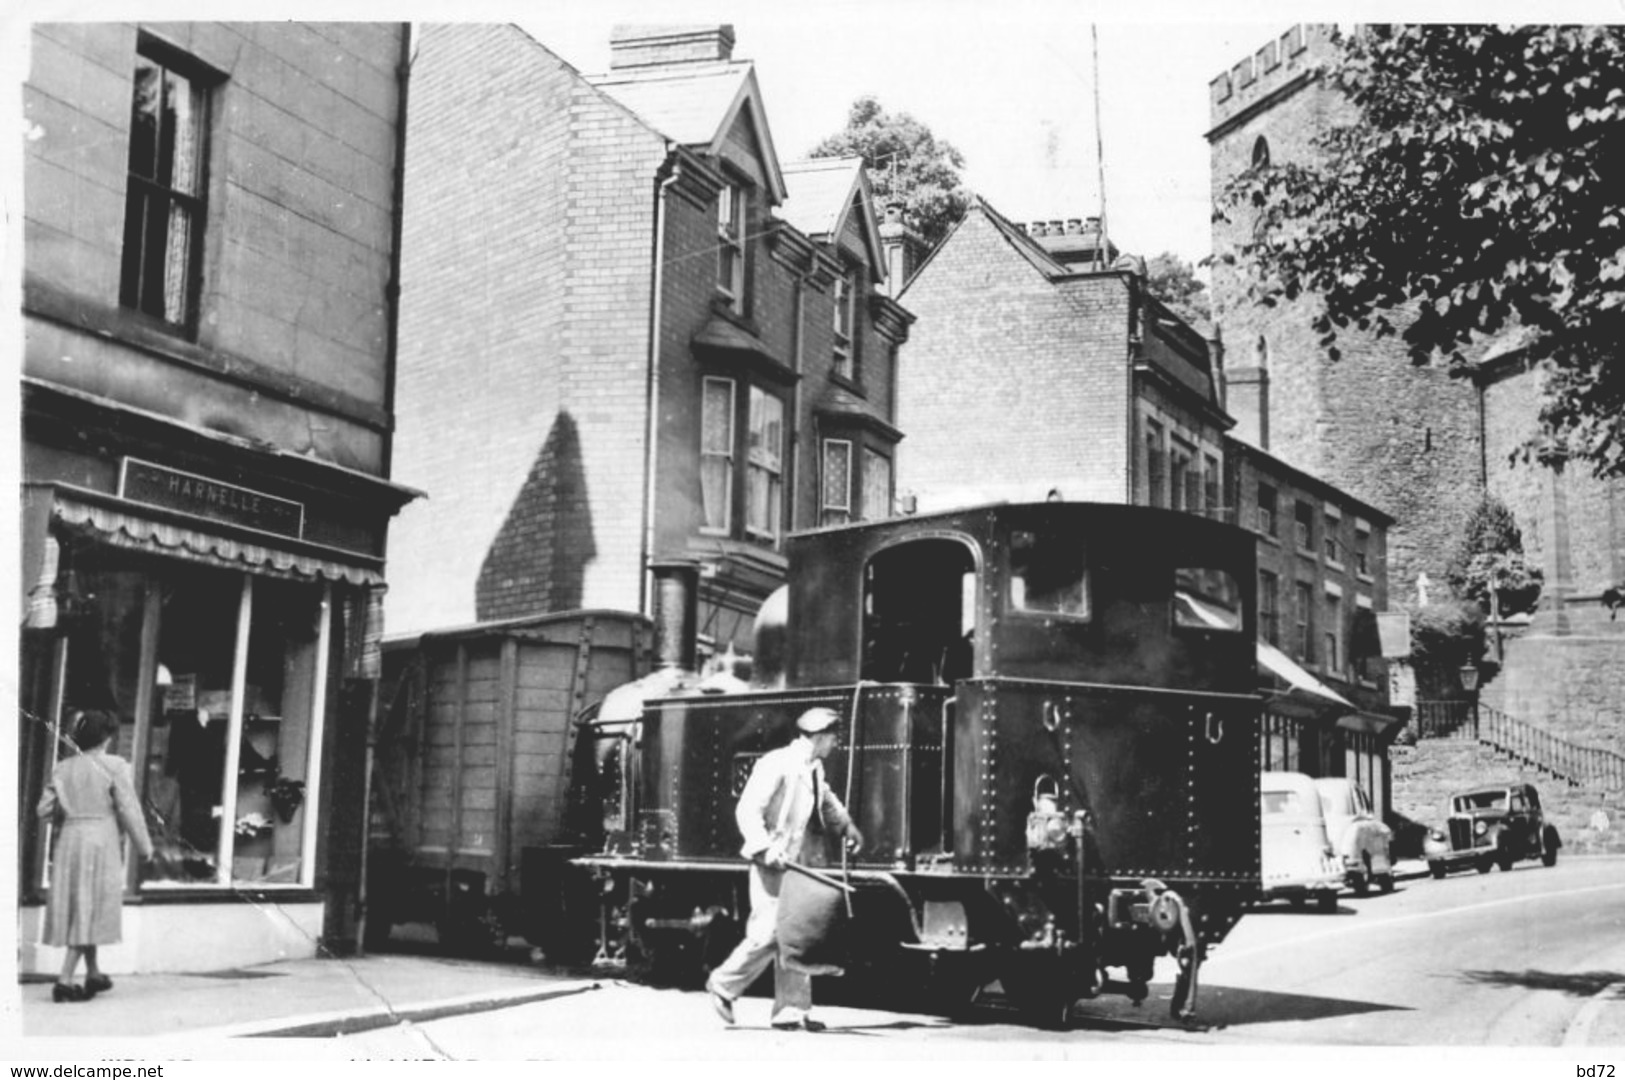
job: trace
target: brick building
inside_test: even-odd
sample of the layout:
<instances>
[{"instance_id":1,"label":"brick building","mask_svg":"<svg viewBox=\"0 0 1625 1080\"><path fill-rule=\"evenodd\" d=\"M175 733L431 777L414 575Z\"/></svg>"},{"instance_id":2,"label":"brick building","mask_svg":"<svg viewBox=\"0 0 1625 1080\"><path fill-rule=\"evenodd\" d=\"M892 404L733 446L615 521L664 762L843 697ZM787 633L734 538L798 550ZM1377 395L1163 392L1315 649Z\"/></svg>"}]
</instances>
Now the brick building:
<instances>
[{"instance_id":1,"label":"brick building","mask_svg":"<svg viewBox=\"0 0 1625 1080\"><path fill-rule=\"evenodd\" d=\"M58 968L62 951L39 945L41 902L49 885L50 826L36 823L34 808L80 709L111 709L123 719L115 752L130 761L158 855L129 865L123 943L104 957L109 971L208 970L316 954L319 939L341 950L354 932L363 759L376 667L386 532L393 514L416 493L390 482L405 25L258 23L35 24L28 38L21 362L23 621L19 692L19 959L24 972Z\"/></svg>"},{"instance_id":2,"label":"brick building","mask_svg":"<svg viewBox=\"0 0 1625 1080\"><path fill-rule=\"evenodd\" d=\"M1069 500L1135 503L1207 512L1220 506L1224 432L1231 422L1221 410L1205 341L1145 292L1143 279L1131 270L1081 271L1045 249L1045 240L1075 246L1070 235L1016 226L979 199L911 278L904 299L919 320L900 371L899 426L910 433L910 451L898 488L924 511L997 500L1043 500L1053 489Z\"/></svg>"},{"instance_id":3,"label":"brick building","mask_svg":"<svg viewBox=\"0 0 1625 1080\"><path fill-rule=\"evenodd\" d=\"M1257 530L1261 597L1260 687L1270 695L1261 755L1270 767L1359 777L1381 806L1387 803L1386 743L1396 724L1376 711L1387 703L1381 668L1373 665L1374 614L1387 604L1383 571L1388 515L1291 465L1228 436L1233 419L1221 408L1207 341L1147 293L1136 260L1119 260L1107 271L1097 228L1081 219L1014 225L980 199L910 280L902 297L918 318L899 376L899 422L910 434L910 448L898 487L924 511L994 501L1041 501L1053 491L1070 500L1129 503L1213 516Z\"/></svg>"},{"instance_id":4,"label":"brick building","mask_svg":"<svg viewBox=\"0 0 1625 1080\"><path fill-rule=\"evenodd\" d=\"M1299 672L1278 662L1282 655L1316 680L1273 698L1265 715L1263 755L1265 768L1357 777L1379 807L1391 805L1385 745L1398 731L1380 712L1388 705L1387 675L1378 638L1376 614L1388 610L1387 581L1382 573L1391 518L1381 511L1247 443L1226 436L1226 503L1237 508L1233 520L1258 534L1258 607L1262 665L1277 677L1277 687L1291 687ZM1307 735L1302 721L1324 716L1332 721Z\"/></svg>"},{"instance_id":5,"label":"brick building","mask_svg":"<svg viewBox=\"0 0 1625 1080\"><path fill-rule=\"evenodd\" d=\"M1440 366L1414 367L1397 338L1378 340L1353 330L1340 333L1341 361L1327 361L1309 324L1316 310L1313 296L1263 309L1246 303L1235 271L1215 261L1212 284L1216 319L1227 349L1222 378L1237 437L1394 514L1386 569L1396 606L1416 607L1422 574L1432 580L1431 600L1447 594L1443 571L1470 514L1487 492L1507 503L1520 521L1526 554L1543 567L1546 585L1540 607L1507 651L1501 675L1483 689L1485 701L1578 741L1621 749L1625 733L1625 624L1610 620L1599 599L1607 586L1625 579L1625 480L1599 481L1585 467L1557 470L1514 460L1513 451L1536 431L1541 374L1523 362L1516 332L1485 344L1474 379L1451 378ZM1321 67L1337 48L1336 30L1327 26L1294 26L1212 80L1211 179L1215 197L1228 181L1255 162L1309 160L1316 133L1355 117L1355 110L1321 78ZM1248 222L1239 219L1214 226L1213 253L1222 256Z\"/></svg>"},{"instance_id":6,"label":"brick building","mask_svg":"<svg viewBox=\"0 0 1625 1080\"><path fill-rule=\"evenodd\" d=\"M414 63L406 220L397 472L430 494L403 516L392 537L391 634L581 608L651 611L650 563L685 559L701 566L699 630L710 647L747 649L756 608L783 577L782 539L790 529L889 512L898 432L893 415L893 364L911 319L882 289L885 260L867 184L856 161L781 165L751 62L732 60L732 28L617 28L609 73L586 77L515 26L465 24L422 27Z\"/></svg>"}]
</instances>

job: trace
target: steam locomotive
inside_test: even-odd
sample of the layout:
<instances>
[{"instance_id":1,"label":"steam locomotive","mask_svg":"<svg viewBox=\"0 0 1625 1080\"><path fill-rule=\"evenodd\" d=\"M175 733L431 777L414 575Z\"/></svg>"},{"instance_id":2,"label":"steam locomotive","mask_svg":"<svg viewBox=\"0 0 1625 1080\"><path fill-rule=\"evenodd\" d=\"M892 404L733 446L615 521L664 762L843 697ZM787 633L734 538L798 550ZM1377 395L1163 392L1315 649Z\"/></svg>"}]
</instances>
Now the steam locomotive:
<instances>
[{"instance_id":1,"label":"steam locomotive","mask_svg":"<svg viewBox=\"0 0 1625 1080\"><path fill-rule=\"evenodd\" d=\"M862 850L846 855L832 839L823 855L824 874L850 889L851 965L890 979L907 972L917 988L950 1007L994 981L1035 1023L1064 1024L1075 1001L1113 992L1143 1002L1159 955L1177 958L1172 1014L1193 1018L1199 969L1208 950L1224 939L1260 886L1253 539L1237 527L1172 511L1115 505L1052 502L996 505L803 532L788 539L788 586L758 621L758 669L748 690L703 694L669 667L610 695L576 735L576 798L600 826L601 848L574 861L593 876L599 961L643 966L694 983L736 943L746 919L747 879L732 811L755 759L792 738L795 717L817 704L842 716L840 741L825 770L865 837ZM662 588L691 591L694 582L667 575Z\"/></svg>"}]
</instances>

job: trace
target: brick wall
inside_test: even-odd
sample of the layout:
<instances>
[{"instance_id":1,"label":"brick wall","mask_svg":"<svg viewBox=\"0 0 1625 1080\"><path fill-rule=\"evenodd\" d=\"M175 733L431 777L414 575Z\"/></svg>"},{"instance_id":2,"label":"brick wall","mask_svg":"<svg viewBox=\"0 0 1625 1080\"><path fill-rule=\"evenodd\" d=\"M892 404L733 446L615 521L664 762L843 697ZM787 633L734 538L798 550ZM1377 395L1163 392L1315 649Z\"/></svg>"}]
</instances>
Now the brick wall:
<instances>
[{"instance_id":1,"label":"brick wall","mask_svg":"<svg viewBox=\"0 0 1625 1080\"><path fill-rule=\"evenodd\" d=\"M394 634L576 606L636 608L639 585L654 181L665 150L662 139L587 84L567 65L511 26L464 25L423 27L413 74L406 201L396 477L428 491L429 499L406 509L392 531L388 629Z\"/></svg>"},{"instance_id":2,"label":"brick wall","mask_svg":"<svg viewBox=\"0 0 1625 1080\"><path fill-rule=\"evenodd\" d=\"M921 511L994 500L1041 500L1054 487L1070 500L1126 501L1129 409L1129 283L1119 275L1104 275L1059 289L1009 245L983 211L975 207L915 277L900 300L918 317L899 361L897 425L907 433L897 472L897 492L917 494Z\"/></svg>"}]
</instances>

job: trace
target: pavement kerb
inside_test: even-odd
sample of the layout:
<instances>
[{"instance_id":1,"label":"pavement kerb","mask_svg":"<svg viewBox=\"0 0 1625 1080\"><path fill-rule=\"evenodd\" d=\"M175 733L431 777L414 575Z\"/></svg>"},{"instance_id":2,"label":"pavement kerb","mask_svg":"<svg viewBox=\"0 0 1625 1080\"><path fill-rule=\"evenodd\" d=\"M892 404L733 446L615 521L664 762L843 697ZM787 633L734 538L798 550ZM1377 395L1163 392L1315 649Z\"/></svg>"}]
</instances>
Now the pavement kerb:
<instances>
[{"instance_id":1,"label":"pavement kerb","mask_svg":"<svg viewBox=\"0 0 1625 1080\"><path fill-rule=\"evenodd\" d=\"M518 989L494 992L482 992L399 1007L383 1005L299 1016L287 1016L274 1019L186 1032L185 1038L296 1037L301 1038L324 1038L361 1033L407 1022L418 1023L518 1006L583 993L600 988L601 981L588 979L562 985L553 985L545 990Z\"/></svg>"}]
</instances>

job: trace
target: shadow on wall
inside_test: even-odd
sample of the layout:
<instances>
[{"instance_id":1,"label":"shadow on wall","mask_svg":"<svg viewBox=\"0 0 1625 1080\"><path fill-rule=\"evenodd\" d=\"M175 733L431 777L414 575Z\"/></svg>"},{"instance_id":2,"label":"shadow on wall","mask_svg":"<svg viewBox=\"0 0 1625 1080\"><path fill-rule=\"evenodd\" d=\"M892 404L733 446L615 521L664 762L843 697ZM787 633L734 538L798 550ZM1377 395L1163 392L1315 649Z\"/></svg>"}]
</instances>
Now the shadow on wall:
<instances>
[{"instance_id":1,"label":"shadow on wall","mask_svg":"<svg viewBox=\"0 0 1625 1080\"><path fill-rule=\"evenodd\" d=\"M489 548L476 581L475 612L479 622L582 608L585 568L597 556L577 425L568 412L558 412L554 424L500 530Z\"/></svg>"}]
</instances>

